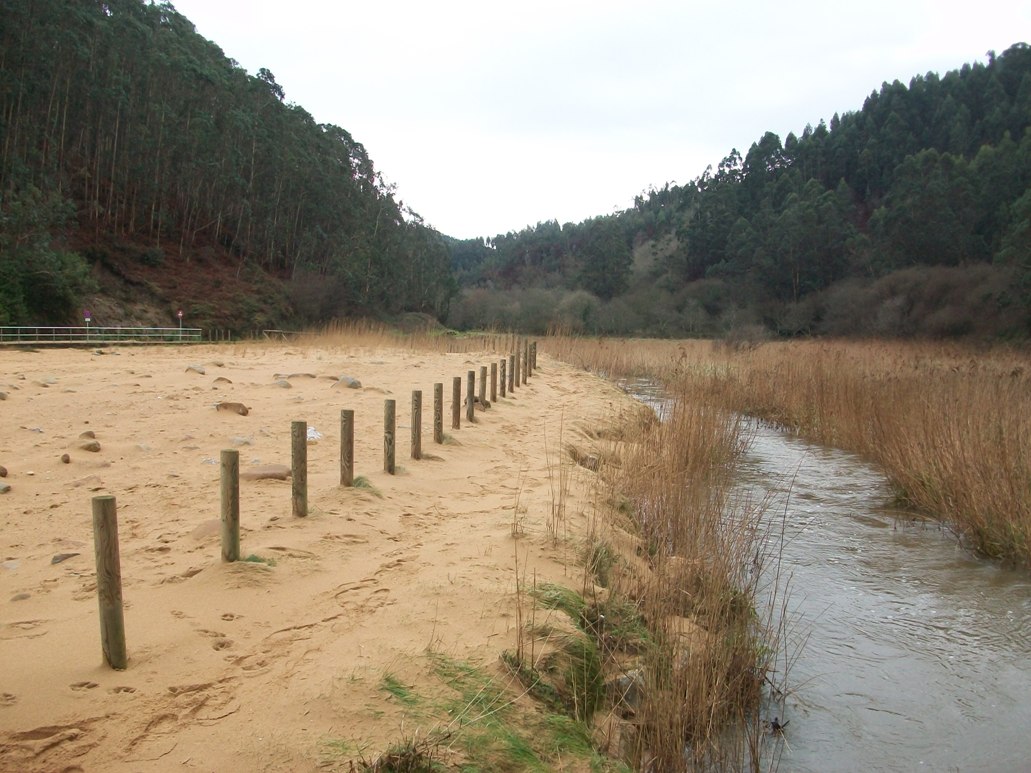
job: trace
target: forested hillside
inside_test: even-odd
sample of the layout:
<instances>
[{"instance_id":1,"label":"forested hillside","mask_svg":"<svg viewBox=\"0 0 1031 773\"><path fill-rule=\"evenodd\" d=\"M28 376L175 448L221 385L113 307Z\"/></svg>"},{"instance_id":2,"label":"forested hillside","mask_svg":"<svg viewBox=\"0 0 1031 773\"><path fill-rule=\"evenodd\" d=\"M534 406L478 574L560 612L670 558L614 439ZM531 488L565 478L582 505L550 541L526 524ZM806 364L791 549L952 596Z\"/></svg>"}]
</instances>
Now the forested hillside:
<instances>
[{"instance_id":1,"label":"forested hillside","mask_svg":"<svg viewBox=\"0 0 1031 773\"><path fill-rule=\"evenodd\" d=\"M743 329L785 335L820 333L847 334L1027 337L1031 326L1031 49L1020 43L984 64L966 65L941 77L933 73L913 78L908 86L896 81L871 94L861 108L782 139L768 132L743 154L736 150L687 186L669 185L638 196L632 210L575 224L549 222L482 241L451 242L453 266L468 291L451 312L455 324L561 325L586 331L667 334L729 334Z\"/></svg>"},{"instance_id":2,"label":"forested hillside","mask_svg":"<svg viewBox=\"0 0 1031 773\"><path fill-rule=\"evenodd\" d=\"M106 303L110 316L138 307L140 319L99 320L102 324L172 318L177 306L184 306L190 323L242 328L313 322L335 316L419 311L442 317L455 290L444 240L395 199L363 147L342 127L317 123L303 108L290 102L270 71L251 77L167 3L150 4L140 0L5 0L0 18L0 324L55 324L73 320L83 298L118 295L123 303Z\"/></svg>"}]
</instances>

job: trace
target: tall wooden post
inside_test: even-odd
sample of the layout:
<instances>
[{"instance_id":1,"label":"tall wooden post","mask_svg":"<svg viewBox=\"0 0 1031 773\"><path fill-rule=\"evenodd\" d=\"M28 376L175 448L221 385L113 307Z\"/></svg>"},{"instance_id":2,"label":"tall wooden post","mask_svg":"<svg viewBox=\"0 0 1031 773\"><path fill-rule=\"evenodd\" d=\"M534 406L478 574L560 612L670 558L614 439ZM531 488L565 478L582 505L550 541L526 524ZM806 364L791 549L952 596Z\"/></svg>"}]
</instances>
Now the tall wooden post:
<instances>
[{"instance_id":1,"label":"tall wooden post","mask_svg":"<svg viewBox=\"0 0 1031 773\"><path fill-rule=\"evenodd\" d=\"M485 408L487 400L487 366L481 366L479 370L479 387L478 394L481 411Z\"/></svg>"},{"instance_id":2,"label":"tall wooden post","mask_svg":"<svg viewBox=\"0 0 1031 773\"><path fill-rule=\"evenodd\" d=\"M531 354L532 366L534 370L537 370L537 343L535 340L531 345Z\"/></svg>"},{"instance_id":3,"label":"tall wooden post","mask_svg":"<svg viewBox=\"0 0 1031 773\"><path fill-rule=\"evenodd\" d=\"M522 364L522 382L524 386L528 383L529 369L528 365L529 345L528 341L523 341L521 346Z\"/></svg>"},{"instance_id":4,"label":"tall wooden post","mask_svg":"<svg viewBox=\"0 0 1031 773\"><path fill-rule=\"evenodd\" d=\"M226 562L233 562L239 560L240 554L240 508L239 485L239 452L235 449L225 449L221 451L220 466L221 477L220 488L221 518L221 559Z\"/></svg>"},{"instance_id":5,"label":"tall wooden post","mask_svg":"<svg viewBox=\"0 0 1031 773\"><path fill-rule=\"evenodd\" d=\"M354 476L354 411L350 409L343 409L340 413L340 486L353 486Z\"/></svg>"},{"instance_id":6,"label":"tall wooden post","mask_svg":"<svg viewBox=\"0 0 1031 773\"><path fill-rule=\"evenodd\" d=\"M501 358L499 365L500 385L500 395L502 398L506 397L507 385L506 369L507 361L505 358Z\"/></svg>"},{"instance_id":7,"label":"tall wooden post","mask_svg":"<svg viewBox=\"0 0 1031 773\"><path fill-rule=\"evenodd\" d=\"M433 429L433 438L435 444L443 444L443 383L434 383Z\"/></svg>"},{"instance_id":8,"label":"tall wooden post","mask_svg":"<svg viewBox=\"0 0 1031 773\"><path fill-rule=\"evenodd\" d=\"M307 488L307 421L293 421L291 425L292 495L292 512L295 517L306 517L308 513Z\"/></svg>"},{"instance_id":9,"label":"tall wooden post","mask_svg":"<svg viewBox=\"0 0 1031 773\"><path fill-rule=\"evenodd\" d=\"M490 366L490 400L492 404L497 401L498 366L497 362L492 362Z\"/></svg>"},{"instance_id":10,"label":"tall wooden post","mask_svg":"<svg viewBox=\"0 0 1031 773\"><path fill-rule=\"evenodd\" d=\"M520 358L517 347L516 353L510 356L513 378L510 382L510 391L514 392L516 387L520 386Z\"/></svg>"},{"instance_id":11,"label":"tall wooden post","mask_svg":"<svg viewBox=\"0 0 1031 773\"><path fill-rule=\"evenodd\" d=\"M387 399L384 404L384 471L391 475L395 474L395 463L396 405L395 400Z\"/></svg>"},{"instance_id":12,"label":"tall wooden post","mask_svg":"<svg viewBox=\"0 0 1031 773\"><path fill-rule=\"evenodd\" d=\"M125 640L116 503L115 496L94 496L92 503L98 602L99 606L102 650L104 659L112 668L120 670L127 668L127 656Z\"/></svg>"},{"instance_id":13,"label":"tall wooden post","mask_svg":"<svg viewBox=\"0 0 1031 773\"><path fill-rule=\"evenodd\" d=\"M526 366L525 371L527 379L533 375L532 372L533 369L531 355L530 357L531 345L528 339L525 344L525 362Z\"/></svg>"},{"instance_id":14,"label":"tall wooden post","mask_svg":"<svg viewBox=\"0 0 1031 773\"><path fill-rule=\"evenodd\" d=\"M421 390L413 390L412 394L411 411L411 458L418 460L421 459L421 434L422 412L422 394Z\"/></svg>"},{"instance_id":15,"label":"tall wooden post","mask_svg":"<svg viewBox=\"0 0 1031 773\"><path fill-rule=\"evenodd\" d=\"M461 376L453 377L452 404L452 429L460 429L461 415Z\"/></svg>"},{"instance_id":16,"label":"tall wooden post","mask_svg":"<svg viewBox=\"0 0 1031 773\"><path fill-rule=\"evenodd\" d=\"M471 370L467 374L466 403L466 420L470 423L476 422L474 413L475 405L475 371Z\"/></svg>"}]
</instances>

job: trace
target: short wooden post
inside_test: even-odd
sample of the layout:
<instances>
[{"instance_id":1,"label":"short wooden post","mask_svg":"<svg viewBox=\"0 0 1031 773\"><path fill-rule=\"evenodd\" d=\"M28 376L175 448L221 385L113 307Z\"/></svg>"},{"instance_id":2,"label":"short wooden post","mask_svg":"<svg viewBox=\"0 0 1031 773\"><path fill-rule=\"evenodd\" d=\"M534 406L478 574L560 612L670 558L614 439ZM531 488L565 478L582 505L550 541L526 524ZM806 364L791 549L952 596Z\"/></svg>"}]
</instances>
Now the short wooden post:
<instances>
[{"instance_id":1,"label":"short wooden post","mask_svg":"<svg viewBox=\"0 0 1031 773\"><path fill-rule=\"evenodd\" d=\"M292 488L292 512L295 517L306 517L308 513L307 490L307 421L292 421L291 426L291 456L292 464L291 468Z\"/></svg>"},{"instance_id":2,"label":"short wooden post","mask_svg":"<svg viewBox=\"0 0 1031 773\"><path fill-rule=\"evenodd\" d=\"M497 398L498 368L497 362L492 362L490 366L490 399L491 403L496 402Z\"/></svg>"},{"instance_id":3,"label":"short wooden post","mask_svg":"<svg viewBox=\"0 0 1031 773\"><path fill-rule=\"evenodd\" d=\"M435 444L443 444L443 383L434 383L433 429L433 438Z\"/></svg>"},{"instance_id":4,"label":"short wooden post","mask_svg":"<svg viewBox=\"0 0 1031 773\"><path fill-rule=\"evenodd\" d=\"M391 475L395 474L395 445L396 423L395 419L396 411L396 405L395 400L387 399L384 405L384 471Z\"/></svg>"},{"instance_id":5,"label":"short wooden post","mask_svg":"<svg viewBox=\"0 0 1031 773\"><path fill-rule=\"evenodd\" d=\"M523 340L520 353L522 357L522 366L521 370L522 376L522 382L525 386L528 382L529 370L528 364L529 346L528 341Z\"/></svg>"},{"instance_id":6,"label":"short wooden post","mask_svg":"<svg viewBox=\"0 0 1031 773\"><path fill-rule=\"evenodd\" d=\"M102 649L104 659L110 667L121 671L127 667L127 656L125 640L116 503L115 497L108 495L93 497L92 506L96 569Z\"/></svg>"},{"instance_id":7,"label":"short wooden post","mask_svg":"<svg viewBox=\"0 0 1031 773\"><path fill-rule=\"evenodd\" d=\"M531 345L531 352L532 368L537 371L537 343L535 340Z\"/></svg>"},{"instance_id":8,"label":"short wooden post","mask_svg":"<svg viewBox=\"0 0 1031 773\"><path fill-rule=\"evenodd\" d=\"M461 376L453 377L452 404L452 429L460 429L461 413Z\"/></svg>"},{"instance_id":9,"label":"short wooden post","mask_svg":"<svg viewBox=\"0 0 1031 773\"><path fill-rule=\"evenodd\" d=\"M467 374L466 403L466 420L471 423L475 422L475 416L474 412L475 406L475 371L469 370Z\"/></svg>"},{"instance_id":10,"label":"short wooden post","mask_svg":"<svg viewBox=\"0 0 1031 773\"><path fill-rule=\"evenodd\" d=\"M487 400L487 366L481 366L479 370L479 387L478 394L480 407L481 411L485 408Z\"/></svg>"},{"instance_id":11,"label":"short wooden post","mask_svg":"<svg viewBox=\"0 0 1031 773\"><path fill-rule=\"evenodd\" d=\"M516 353L510 356L514 378L510 383L510 391L514 392L515 388L521 385L520 374L520 357L518 353L518 347Z\"/></svg>"},{"instance_id":12,"label":"short wooden post","mask_svg":"<svg viewBox=\"0 0 1031 773\"><path fill-rule=\"evenodd\" d=\"M422 412L422 394L421 390L413 390L412 394L411 411L411 458L418 460L421 459L421 434Z\"/></svg>"},{"instance_id":13,"label":"short wooden post","mask_svg":"<svg viewBox=\"0 0 1031 773\"><path fill-rule=\"evenodd\" d=\"M221 477L220 490L221 512L221 556L223 561L232 563L240 559L240 508L239 485L239 451L235 449L225 449L221 451L220 466Z\"/></svg>"},{"instance_id":14,"label":"short wooden post","mask_svg":"<svg viewBox=\"0 0 1031 773\"><path fill-rule=\"evenodd\" d=\"M354 411L350 409L343 409L340 413L340 485L349 487L353 485L354 477Z\"/></svg>"},{"instance_id":15,"label":"short wooden post","mask_svg":"<svg viewBox=\"0 0 1031 773\"><path fill-rule=\"evenodd\" d=\"M506 373L506 368L507 362L505 358L501 358L499 365L500 385L500 395L502 398L506 397L507 380Z\"/></svg>"},{"instance_id":16,"label":"short wooden post","mask_svg":"<svg viewBox=\"0 0 1031 773\"><path fill-rule=\"evenodd\" d=\"M525 343L525 378L527 379L532 376L532 362L530 354L530 349L531 345L528 339Z\"/></svg>"}]
</instances>

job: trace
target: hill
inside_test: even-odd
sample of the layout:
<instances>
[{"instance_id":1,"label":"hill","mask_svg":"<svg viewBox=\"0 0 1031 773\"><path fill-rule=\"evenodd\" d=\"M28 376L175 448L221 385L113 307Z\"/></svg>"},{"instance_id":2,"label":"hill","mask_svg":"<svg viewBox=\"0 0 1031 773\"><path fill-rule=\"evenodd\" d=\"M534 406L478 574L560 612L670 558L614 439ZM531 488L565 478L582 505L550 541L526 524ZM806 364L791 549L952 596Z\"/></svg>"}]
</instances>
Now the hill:
<instances>
[{"instance_id":1,"label":"hill","mask_svg":"<svg viewBox=\"0 0 1031 773\"><path fill-rule=\"evenodd\" d=\"M574 224L545 223L488 239L451 243L452 263L467 291L451 317L459 325L559 326L591 332L669 335L720 334L749 327L759 334L829 334L1027 337L1031 325L1031 48L1020 42L984 64L965 65L942 76L932 73L883 85L859 109L782 139L766 132L743 154L734 148L720 164L685 186L670 185L639 195L631 210Z\"/></svg>"},{"instance_id":2,"label":"hill","mask_svg":"<svg viewBox=\"0 0 1031 773\"><path fill-rule=\"evenodd\" d=\"M337 316L413 311L442 316L454 291L442 238L392 195L362 145L341 127L317 123L303 108L287 101L284 89L266 69L251 77L168 3L121 0L87 4L61 0L6 1L0 29L0 324L53 324L75 320L80 302L94 294L129 295L141 314L167 320L181 304L196 325L247 329L266 324L306 323ZM112 313L127 304L111 302Z\"/></svg>"}]
</instances>

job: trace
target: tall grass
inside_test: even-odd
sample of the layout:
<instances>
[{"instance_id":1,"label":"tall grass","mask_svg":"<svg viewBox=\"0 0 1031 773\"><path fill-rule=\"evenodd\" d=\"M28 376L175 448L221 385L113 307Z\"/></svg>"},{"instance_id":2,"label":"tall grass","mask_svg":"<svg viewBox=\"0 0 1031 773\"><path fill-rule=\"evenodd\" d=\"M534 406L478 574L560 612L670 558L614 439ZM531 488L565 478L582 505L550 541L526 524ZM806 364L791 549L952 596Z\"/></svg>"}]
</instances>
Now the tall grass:
<instances>
[{"instance_id":1,"label":"tall grass","mask_svg":"<svg viewBox=\"0 0 1031 773\"><path fill-rule=\"evenodd\" d=\"M758 508L737 508L729 500L736 464L744 446L740 426L734 415L708 403L698 380L681 378L690 357L689 346L667 341L622 341L551 337L541 344L548 354L614 377L647 377L665 380L673 405L663 422L641 422L637 433L622 435L621 465L602 472L612 500L621 503L637 545L636 561L618 562L607 571L611 597L631 599L649 630L649 646L643 647L633 675L641 683L631 720L623 729L622 752L636 769L661 771L693 768L760 769L766 748L759 714L762 687L775 645L774 609L758 614L755 605L764 550Z\"/></svg>"},{"instance_id":2,"label":"tall grass","mask_svg":"<svg viewBox=\"0 0 1031 773\"><path fill-rule=\"evenodd\" d=\"M1031 357L1012 350L977 351L966 347L909 343L796 342L768 344L738 353L696 346L699 357L683 373L702 385L713 403L777 422L798 435L858 453L881 466L897 490L900 500L950 525L973 550L988 556L1031 566L1031 386Z\"/></svg>"}]
</instances>

